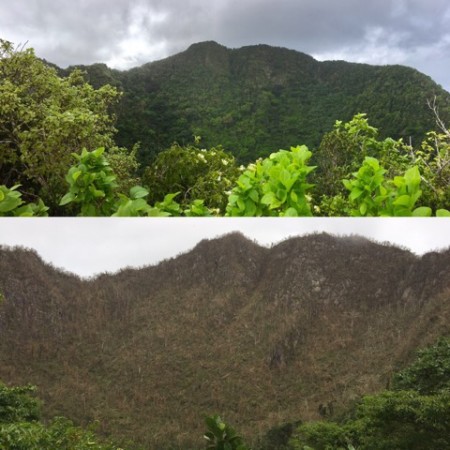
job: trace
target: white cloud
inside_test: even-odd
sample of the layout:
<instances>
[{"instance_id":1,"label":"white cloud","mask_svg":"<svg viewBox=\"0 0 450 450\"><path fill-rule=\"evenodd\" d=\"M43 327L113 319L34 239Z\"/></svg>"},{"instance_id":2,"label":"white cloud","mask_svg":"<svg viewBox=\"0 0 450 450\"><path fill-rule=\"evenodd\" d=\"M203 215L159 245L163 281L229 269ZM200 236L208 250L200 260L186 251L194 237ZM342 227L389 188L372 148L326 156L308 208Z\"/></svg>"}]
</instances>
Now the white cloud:
<instances>
[{"instance_id":1,"label":"white cloud","mask_svg":"<svg viewBox=\"0 0 450 450\"><path fill-rule=\"evenodd\" d=\"M450 9L447 0L382 0L366 2L359 0L342 0L334 2L327 0L284 0L277 2L270 0L209 0L86 0L74 2L70 0L17 0L0 4L0 24L1 36L16 43L27 42L36 49L38 55L61 66L102 62L121 68L138 65L182 51L196 41L215 40L224 45L234 47L261 43L286 47L316 55L321 59L341 59L380 64L404 63L425 72L450 90L450 61L448 57L448 31L450 23Z\"/></svg>"}]
</instances>

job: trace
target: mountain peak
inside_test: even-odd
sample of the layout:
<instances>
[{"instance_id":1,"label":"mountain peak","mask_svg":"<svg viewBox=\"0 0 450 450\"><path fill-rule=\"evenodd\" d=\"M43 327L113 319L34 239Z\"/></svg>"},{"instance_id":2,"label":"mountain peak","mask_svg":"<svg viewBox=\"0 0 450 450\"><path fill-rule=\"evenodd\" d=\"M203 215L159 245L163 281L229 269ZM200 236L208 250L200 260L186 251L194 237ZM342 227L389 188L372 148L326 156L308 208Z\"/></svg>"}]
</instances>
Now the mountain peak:
<instances>
[{"instance_id":1,"label":"mountain peak","mask_svg":"<svg viewBox=\"0 0 450 450\"><path fill-rule=\"evenodd\" d=\"M222 49L226 49L228 48L220 44L213 40L208 40L210 41L203 41L192 44L188 47L187 51L200 50Z\"/></svg>"},{"instance_id":2,"label":"mountain peak","mask_svg":"<svg viewBox=\"0 0 450 450\"><path fill-rule=\"evenodd\" d=\"M47 416L59 414L62 408L79 423L95 416L115 438L132 439L144 448L181 448L198 448L196 438L204 430L198 419L204 411L219 411L239 426L244 436L254 432L255 417L266 417L260 431L295 418L306 420L317 417L318 405L335 399L337 411L344 411L361 393L383 388L393 369L403 365L413 350L450 332L450 304L448 271L450 252L435 252L420 258L396 247L374 243L357 237L343 238L322 233L289 239L269 249L258 245L240 233L234 232L224 236L203 241L189 252L159 264L86 281L67 276L46 265L32 251L0 249L0 290L5 296L0 304L0 379L7 383L32 383L48 394L45 405ZM123 427L123 417L129 418L132 428ZM169 432L161 435L162 426Z\"/></svg>"}]
</instances>

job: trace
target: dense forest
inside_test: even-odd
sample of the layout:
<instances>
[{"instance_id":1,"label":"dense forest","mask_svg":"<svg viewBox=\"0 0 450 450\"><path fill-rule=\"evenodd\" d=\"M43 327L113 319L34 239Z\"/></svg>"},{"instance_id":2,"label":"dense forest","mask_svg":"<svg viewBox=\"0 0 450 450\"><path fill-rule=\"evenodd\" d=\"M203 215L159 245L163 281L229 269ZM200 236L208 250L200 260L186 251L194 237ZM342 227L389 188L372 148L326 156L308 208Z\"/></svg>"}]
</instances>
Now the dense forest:
<instances>
[{"instance_id":1,"label":"dense forest","mask_svg":"<svg viewBox=\"0 0 450 450\"><path fill-rule=\"evenodd\" d=\"M0 250L0 331L0 379L8 385L38 385L43 420L62 415L81 425L98 422L97 432L125 448L166 449L198 449L204 447L205 415L218 414L241 434L248 445L255 449L303 449L306 444L314 449L339 448L390 449L416 449L443 448L449 419L448 384L450 365L448 341L438 341L450 333L449 251L435 252L418 257L406 250L352 236L339 238L324 234L289 239L272 247L261 247L239 234L232 234L198 244L193 250L150 267L129 269L84 280L44 263L35 252L18 248ZM414 360L417 349L435 345L412 372L403 372ZM374 445L382 433L402 444ZM416 430L414 446L408 438L411 430ZM331 423L306 424L324 418ZM436 446L423 443L432 435ZM62 430L73 427L64 422Z\"/></svg>"},{"instance_id":2,"label":"dense forest","mask_svg":"<svg viewBox=\"0 0 450 450\"><path fill-rule=\"evenodd\" d=\"M229 49L214 42L203 42L191 46L185 52L123 72L110 69L106 65L81 66L87 73L87 80L96 88L108 84L118 87L124 94L117 112L117 142L120 146L131 147L137 142L142 143L138 155L141 164L147 162L175 141L182 145L190 144L193 135L201 136L205 147L221 145L236 157L240 163L248 163L279 149L302 144L316 148L325 133L331 130L336 120L348 121L359 112L366 112L374 126L383 131L381 137L412 139L414 143L419 143L434 126L434 119L427 106L427 101L436 97L445 121L450 120L450 95L424 74L405 66L375 66L337 61L320 62L305 54L291 50L263 45ZM60 73L70 74L70 68Z\"/></svg>"},{"instance_id":3,"label":"dense forest","mask_svg":"<svg viewBox=\"0 0 450 450\"><path fill-rule=\"evenodd\" d=\"M32 49L16 49L8 41L0 42L0 215L169 216L448 216L450 207L450 133L447 128L450 115L450 95L427 77L412 69L399 66L376 67L342 62L318 62L306 55L284 49L260 46L231 50L212 42L195 44L183 53L122 73L100 65L62 70L37 58Z\"/></svg>"}]
</instances>

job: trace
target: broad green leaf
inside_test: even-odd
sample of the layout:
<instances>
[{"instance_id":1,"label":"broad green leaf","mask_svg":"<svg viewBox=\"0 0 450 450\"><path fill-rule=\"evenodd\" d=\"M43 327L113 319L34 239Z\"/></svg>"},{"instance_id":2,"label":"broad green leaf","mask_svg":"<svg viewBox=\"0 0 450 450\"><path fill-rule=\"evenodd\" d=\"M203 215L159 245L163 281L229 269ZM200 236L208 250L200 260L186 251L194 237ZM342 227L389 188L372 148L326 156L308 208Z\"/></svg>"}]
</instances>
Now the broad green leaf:
<instances>
[{"instance_id":1,"label":"broad green leaf","mask_svg":"<svg viewBox=\"0 0 450 450\"><path fill-rule=\"evenodd\" d=\"M436 217L450 217L450 211L446 209L438 209L436 212Z\"/></svg>"},{"instance_id":2,"label":"broad green leaf","mask_svg":"<svg viewBox=\"0 0 450 450\"><path fill-rule=\"evenodd\" d=\"M295 181L291 175L288 170L284 169L280 172L279 177L280 182L283 184L288 191L290 189Z\"/></svg>"},{"instance_id":3,"label":"broad green leaf","mask_svg":"<svg viewBox=\"0 0 450 450\"><path fill-rule=\"evenodd\" d=\"M360 205L359 211L363 217L367 212L367 208L368 208L366 203L365 202Z\"/></svg>"},{"instance_id":4,"label":"broad green leaf","mask_svg":"<svg viewBox=\"0 0 450 450\"><path fill-rule=\"evenodd\" d=\"M260 203L266 205L270 206L273 204L278 202L278 200L274 192L268 192L262 197Z\"/></svg>"},{"instance_id":5,"label":"broad green leaf","mask_svg":"<svg viewBox=\"0 0 450 450\"><path fill-rule=\"evenodd\" d=\"M412 212L412 216L417 217L429 217L432 215L432 211L431 208L427 207L418 207Z\"/></svg>"},{"instance_id":6,"label":"broad green leaf","mask_svg":"<svg viewBox=\"0 0 450 450\"><path fill-rule=\"evenodd\" d=\"M419 186L421 181L419 167L415 166L406 171L404 176L408 189L412 190L418 187Z\"/></svg>"},{"instance_id":7,"label":"broad green leaf","mask_svg":"<svg viewBox=\"0 0 450 450\"><path fill-rule=\"evenodd\" d=\"M283 215L286 217L298 217L299 214L298 213L296 209L292 207L290 207L285 211Z\"/></svg>"},{"instance_id":8,"label":"broad green leaf","mask_svg":"<svg viewBox=\"0 0 450 450\"><path fill-rule=\"evenodd\" d=\"M352 201L356 200L356 199L362 195L364 191L356 188L353 188L349 196L349 199Z\"/></svg>"},{"instance_id":9,"label":"broad green leaf","mask_svg":"<svg viewBox=\"0 0 450 450\"><path fill-rule=\"evenodd\" d=\"M130 196L132 199L136 199L145 197L149 194L148 190L140 186L135 186L130 189Z\"/></svg>"},{"instance_id":10,"label":"broad green leaf","mask_svg":"<svg viewBox=\"0 0 450 450\"><path fill-rule=\"evenodd\" d=\"M78 179L82 172L81 170L76 170L76 171L72 173L72 178L75 182Z\"/></svg>"},{"instance_id":11,"label":"broad green leaf","mask_svg":"<svg viewBox=\"0 0 450 450\"><path fill-rule=\"evenodd\" d=\"M24 202L21 199L11 195L7 195L0 203L0 213L5 213L13 210Z\"/></svg>"},{"instance_id":12,"label":"broad green leaf","mask_svg":"<svg viewBox=\"0 0 450 450\"><path fill-rule=\"evenodd\" d=\"M411 202L411 198L410 196L405 194L406 195L401 195L401 196L394 200L393 204L395 205L404 206L409 206Z\"/></svg>"},{"instance_id":13,"label":"broad green leaf","mask_svg":"<svg viewBox=\"0 0 450 450\"><path fill-rule=\"evenodd\" d=\"M256 189L252 189L249 193L249 197L256 203L257 203L259 199L259 195L257 190Z\"/></svg>"}]
</instances>

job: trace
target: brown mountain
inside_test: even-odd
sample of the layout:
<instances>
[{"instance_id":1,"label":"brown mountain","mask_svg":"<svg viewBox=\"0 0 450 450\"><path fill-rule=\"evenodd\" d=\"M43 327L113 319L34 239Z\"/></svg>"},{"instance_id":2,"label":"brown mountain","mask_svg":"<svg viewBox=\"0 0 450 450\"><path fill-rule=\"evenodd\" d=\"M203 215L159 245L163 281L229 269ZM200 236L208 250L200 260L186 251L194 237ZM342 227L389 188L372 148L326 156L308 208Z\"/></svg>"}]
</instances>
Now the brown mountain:
<instances>
[{"instance_id":1,"label":"brown mountain","mask_svg":"<svg viewBox=\"0 0 450 450\"><path fill-rule=\"evenodd\" d=\"M0 249L0 291L5 295L0 310L0 379L10 384L37 383L48 416L65 415L81 423L98 418L102 431L120 439L130 439L148 448L200 448L204 414L219 413L250 440L277 425L296 420L318 418L319 405L334 404L334 414L339 414L362 394L385 388L391 373L407 364L415 350L450 332L450 250L417 257L404 249L378 244L356 236L343 238L322 234L289 239L269 249L257 245L239 234L230 234L218 239L200 242L192 251L154 266L83 280L45 264L34 252L22 249Z\"/></svg>"}]
</instances>

